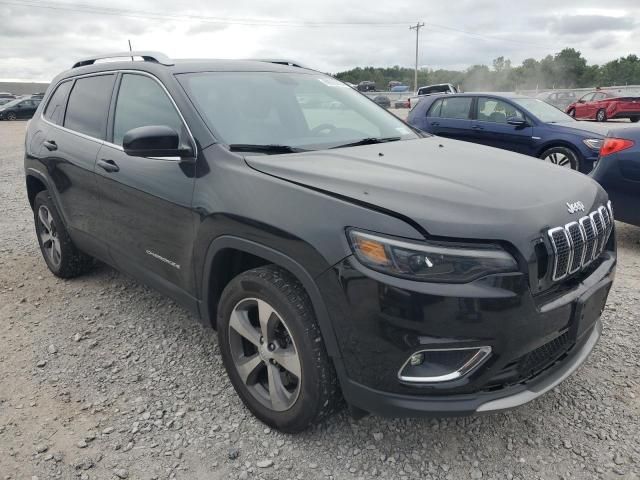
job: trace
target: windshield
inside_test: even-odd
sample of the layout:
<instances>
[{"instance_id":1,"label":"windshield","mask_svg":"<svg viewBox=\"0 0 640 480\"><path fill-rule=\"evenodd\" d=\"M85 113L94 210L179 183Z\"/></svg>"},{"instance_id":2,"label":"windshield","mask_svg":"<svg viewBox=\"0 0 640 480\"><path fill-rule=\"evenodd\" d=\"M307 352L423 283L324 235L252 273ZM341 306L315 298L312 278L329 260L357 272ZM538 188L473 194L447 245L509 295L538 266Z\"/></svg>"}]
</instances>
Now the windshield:
<instances>
[{"instance_id":1,"label":"windshield","mask_svg":"<svg viewBox=\"0 0 640 480\"><path fill-rule=\"evenodd\" d=\"M2 105L4 107L12 107L18 104L24 100L22 99L11 99L10 101Z\"/></svg>"},{"instance_id":2,"label":"windshield","mask_svg":"<svg viewBox=\"0 0 640 480\"><path fill-rule=\"evenodd\" d=\"M541 122L548 123L557 123L574 121L574 119L557 108L541 100L532 98L513 98L512 101L526 109Z\"/></svg>"},{"instance_id":3,"label":"windshield","mask_svg":"<svg viewBox=\"0 0 640 480\"><path fill-rule=\"evenodd\" d=\"M387 139L402 140L418 138L417 134L394 116L348 86L328 76L309 73L251 72L203 72L177 75L179 80L208 126L221 141L229 145L270 145L287 146L304 150L326 149L364 140Z\"/></svg>"}]
</instances>

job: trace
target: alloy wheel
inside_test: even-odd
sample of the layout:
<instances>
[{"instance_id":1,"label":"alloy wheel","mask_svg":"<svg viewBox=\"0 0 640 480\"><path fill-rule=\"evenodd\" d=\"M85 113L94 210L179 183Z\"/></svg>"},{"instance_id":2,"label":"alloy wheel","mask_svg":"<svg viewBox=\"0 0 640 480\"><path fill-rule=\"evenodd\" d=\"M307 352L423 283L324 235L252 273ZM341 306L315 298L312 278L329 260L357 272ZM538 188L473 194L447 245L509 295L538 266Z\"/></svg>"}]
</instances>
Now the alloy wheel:
<instances>
[{"instance_id":1,"label":"alloy wheel","mask_svg":"<svg viewBox=\"0 0 640 480\"><path fill-rule=\"evenodd\" d=\"M604 111L603 110L599 110L597 114L597 120L600 122L604 122L606 119L606 115Z\"/></svg>"},{"instance_id":2,"label":"alloy wheel","mask_svg":"<svg viewBox=\"0 0 640 480\"><path fill-rule=\"evenodd\" d=\"M274 411L286 411L294 405L300 392L301 378L301 363L295 343L284 320L268 302L256 298L248 298L239 302L233 309L229 322L229 341L232 360L241 380L249 391L262 405Z\"/></svg>"},{"instance_id":3,"label":"alloy wheel","mask_svg":"<svg viewBox=\"0 0 640 480\"><path fill-rule=\"evenodd\" d=\"M11 112L7 114L7 119L11 121L13 121L17 118L15 113Z\"/></svg>"},{"instance_id":4,"label":"alloy wheel","mask_svg":"<svg viewBox=\"0 0 640 480\"><path fill-rule=\"evenodd\" d=\"M544 157L544 161L554 164L561 167L568 168L572 168L571 161L568 156L560 152L554 152Z\"/></svg>"},{"instance_id":5,"label":"alloy wheel","mask_svg":"<svg viewBox=\"0 0 640 480\"><path fill-rule=\"evenodd\" d=\"M42 247L45 254L52 264L57 268L60 264L62 259L61 252L61 246L55 222L49 210L45 205L40 205L38 212L38 234L40 238Z\"/></svg>"}]
</instances>

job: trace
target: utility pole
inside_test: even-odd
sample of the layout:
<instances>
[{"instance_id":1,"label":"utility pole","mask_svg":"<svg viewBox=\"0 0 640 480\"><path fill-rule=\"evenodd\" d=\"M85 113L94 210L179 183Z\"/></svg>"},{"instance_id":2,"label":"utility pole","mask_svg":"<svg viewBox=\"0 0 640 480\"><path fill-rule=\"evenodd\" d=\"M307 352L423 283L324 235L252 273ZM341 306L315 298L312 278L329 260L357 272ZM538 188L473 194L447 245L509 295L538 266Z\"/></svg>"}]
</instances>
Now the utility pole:
<instances>
[{"instance_id":1,"label":"utility pole","mask_svg":"<svg viewBox=\"0 0 640 480\"><path fill-rule=\"evenodd\" d=\"M417 81L418 73L418 61L419 39L419 29L425 26L425 24L419 22L415 25L408 28L411 30L416 30L416 37L415 60L414 84L415 91L417 95L418 85Z\"/></svg>"}]
</instances>

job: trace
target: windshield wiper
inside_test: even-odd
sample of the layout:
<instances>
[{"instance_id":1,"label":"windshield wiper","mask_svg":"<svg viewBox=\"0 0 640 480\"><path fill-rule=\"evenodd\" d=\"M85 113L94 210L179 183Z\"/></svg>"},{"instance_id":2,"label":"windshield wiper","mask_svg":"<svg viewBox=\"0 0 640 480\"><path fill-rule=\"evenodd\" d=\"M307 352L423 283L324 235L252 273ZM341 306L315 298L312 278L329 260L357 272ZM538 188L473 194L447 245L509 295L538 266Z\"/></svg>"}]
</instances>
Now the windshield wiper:
<instances>
[{"instance_id":1,"label":"windshield wiper","mask_svg":"<svg viewBox=\"0 0 640 480\"><path fill-rule=\"evenodd\" d=\"M400 136L395 137L382 137L384 138L376 137L370 137L361 139L357 141L339 145L330 148L341 148L357 146L375 144L397 141L401 140Z\"/></svg>"},{"instance_id":2,"label":"windshield wiper","mask_svg":"<svg viewBox=\"0 0 640 480\"><path fill-rule=\"evenodd\" d=\"M230 144L228 148L232 151L245 152L253 152L271 154L296 153L308 151L308 150L287 145L271 144Z\"/></svg>"}]
</instances>

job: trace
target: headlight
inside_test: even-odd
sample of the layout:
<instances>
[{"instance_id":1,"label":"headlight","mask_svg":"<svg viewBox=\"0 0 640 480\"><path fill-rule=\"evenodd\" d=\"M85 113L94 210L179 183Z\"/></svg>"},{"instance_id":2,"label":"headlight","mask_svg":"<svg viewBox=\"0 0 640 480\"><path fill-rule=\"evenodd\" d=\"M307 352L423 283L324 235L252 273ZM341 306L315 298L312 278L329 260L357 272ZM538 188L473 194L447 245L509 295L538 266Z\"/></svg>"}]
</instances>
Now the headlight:
<instances>
[{"instance_id":1,"label":"headlight","mask_svg":"<svg viewBox=\"0 0 640 480\"><path fill-rule=\"evenodd\" d=\"M413 280L430 282L466 283L486 275L519 271L514 257L496 245L466 245L441 242L412 242L363 232L353 229L347 231L352 250L359 261L369 268L388 274Z\"/></svg>"},{"instance_id":2,"label":"headlight","mask_svg":"<svg viewBox=\"0 0 640 480\"><path fill-rule=\"evenodd\" d=\"M601 139L584 139L583 142L587 147L591 149L599 152L605 140Z\"/></svg>"}]
</instances>

